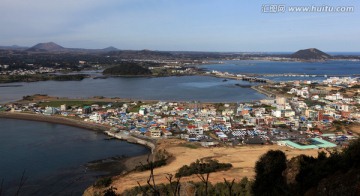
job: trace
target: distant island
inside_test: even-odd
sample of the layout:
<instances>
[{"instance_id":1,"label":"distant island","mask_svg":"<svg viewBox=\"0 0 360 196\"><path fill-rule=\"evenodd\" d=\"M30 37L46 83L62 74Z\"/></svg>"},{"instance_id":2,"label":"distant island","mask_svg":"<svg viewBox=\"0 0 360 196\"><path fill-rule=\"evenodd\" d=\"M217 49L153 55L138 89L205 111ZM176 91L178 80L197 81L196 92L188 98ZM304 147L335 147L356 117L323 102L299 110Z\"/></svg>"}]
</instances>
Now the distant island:
<instances>
[{"instance_id":1,"label":"distant island","mask_svg":"<svg viewBox=\"0 0 360 196\"><path fill-rule=\"evenodd\" d=\"M142 66L137 63L133 62L123 62L119 65L105 69L103 72L104 75L123 76L143 76L150 75L152 74L151 70Z\"/></svg>"},{"instance_id":2,"label":"distant island","mask_svg":"<svg viewBox=\"0 0 360 196\"><path fill-rule=\"evenodd\" d=\"M332 56L319 50L315 48L312 48L308 49L300 50L292 54L291 57L294 58L305 60L326 60L332 58Z\"/></svg>"}]
</instances>

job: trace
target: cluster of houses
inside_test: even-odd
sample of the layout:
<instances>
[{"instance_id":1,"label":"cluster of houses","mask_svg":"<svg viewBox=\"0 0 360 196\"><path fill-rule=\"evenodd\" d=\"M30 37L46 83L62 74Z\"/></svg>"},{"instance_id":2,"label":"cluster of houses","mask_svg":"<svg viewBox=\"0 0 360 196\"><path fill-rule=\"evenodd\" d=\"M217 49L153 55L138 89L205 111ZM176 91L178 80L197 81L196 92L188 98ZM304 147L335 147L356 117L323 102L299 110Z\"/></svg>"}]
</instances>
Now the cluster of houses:
<instances>
[{"instance_id":1,"label":"cluster of houses","mask_svg":"<svg viewBox=\"0 0 360 196\"><path fill-rule=\"evenodd\" d=\"M348 77L331 77L323 81L324 84L337 85L354 85L358 84L358 78Z\"/></svg>"},{"instance_id":2,"label":"cluster of houses","mask_svg":"<svg viewBox=\"0 0 360 196\"><path fill-rule=\"evenodd\" d=\"M293 142L315 141L319 142L318 138L324 139L323 146L332 146L324 140L336 143L341 140L341 144L355 137L351 131L341 130L336 130L336 135L323 134L328 130L333 127L335 123L341 122L352 123L360 123L360 113L359 106L360 100L359 96L348 97L339 92L331 94L320 89L313 89L308 85L301 85L297 83L292 86L290 96L279 96L274 99L266 99L250 103L211 103L189 102L141 102L94 104L86 106L75 106L63 104L59 107L40 107L38 103L20 104L15 103L3 105L0 109L12 112L21 112L28 111L45 115L58 115L78 118L86 122L103 124L113 127L115 131L124 131L150 138L177 138L200 143L204 146L215 146L222 143L231 145L246 144L268 144L277 143L283 145L298 146ZM340 81L350 82L352 86L356 84L353 80L345 79ZM328 81L320 85L328 85Z\"/></svg>"},{"instance_id":3,"label":"cluster of houses","mask_svg":"<svg viewBox=\"0 0 360 196\"><path fill-rule=\"evenodd\" d=\"M349 119L343 116L335 116L323 107L319 108L309 107L302 101L294 99L289 101L283 97L279 97L275 99L262 100L255 103L233 104L201 104L197 102L177 103L179 102L160 102L148 104L134 102L132 103L125 103L118 107L114 107L112 103L100 105L96 104L81 107L75 106L68 106L64 104L59 107L49 107L41 108L37 103L23 104L9 104L2 106L13 112L19 112L28 111L45 115L56 115L76 117L86 122L104 124L113 127L115 131L125 131L151 138L179 138L194 142L198 142L204 146L215 146L223 143L231 145L254 144L271 144L280 141L290 140L292 141L297 140L301 141L307 138L317 137L321 137L322 131L331 126L331 122L337 118L344 119ZM301 110L298 111L292 110L293 107Z\"/></svg>"},{"instance_id":4,"label":"cluster of houses","mask_svg":"<svg viewBox=\"0 0 360 196\"><path fill-rule=\"evenodd\" d=\"M55 73L56 71L60 71L60 70L52 68L46 67L39 67L41 68L26 70L28 69L22 69L10 70L6 70L9 66L7 65L0 65L0 67L4 68L5 70L1 71L0 70L0 75L31 75L47 73Z\"/></svg>"}]
</instances>

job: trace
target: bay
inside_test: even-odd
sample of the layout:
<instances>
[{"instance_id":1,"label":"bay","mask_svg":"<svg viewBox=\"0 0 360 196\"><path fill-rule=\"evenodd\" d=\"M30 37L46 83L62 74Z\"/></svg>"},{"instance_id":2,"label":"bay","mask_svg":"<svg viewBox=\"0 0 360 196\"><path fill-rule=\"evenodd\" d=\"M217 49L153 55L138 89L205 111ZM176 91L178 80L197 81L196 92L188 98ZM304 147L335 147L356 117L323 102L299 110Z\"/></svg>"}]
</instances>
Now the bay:
<instances>
[{"instance_id":1,"label":"bay","mask_svg":"<svg viewBox=\"0 0 360 196\"><path fill-rule=\"evenodd\" d=\"M109 175L112 170L94 170L87 168L87 163L97 160L108 159L112 157L129 157L146 154L150 152L146 147L125 142L118 140L106 140L107 136L102 133L63 125L21 120L5 119L0 119L0 179L4 180L3 190L2 195L14 195L18 187L23 171L25 171L26 182L21 190L21 195L81 195L86 188L96 181L97 177L104 175Z\"/></svg>"},{"instance_id":2,"label":"bay","mask_svg":"<svg viewBox=\"0 0 360 196\"><path fill-rule=\"evenodd\" d=\"M11 83L14 85L22 85L18 87L4 87L0 88L0 103L18 100L26 95L41 94L46 94L52 96L76 98L87 98L95 96L113 97L128 98L146 100L181 101L225 102L241 102L258 100L266 97L249 88L240 88L235 86L235 84L241 84L254 85L245 81L229 80L225 83L222 78L218 78L203 76L183 76L181 77L162 77L156 78L134 77L112 77L104 79L99 79L87 78L81 81L45 81L28 83L24 82L16 83Z\"/></svg>"}]
</instances>

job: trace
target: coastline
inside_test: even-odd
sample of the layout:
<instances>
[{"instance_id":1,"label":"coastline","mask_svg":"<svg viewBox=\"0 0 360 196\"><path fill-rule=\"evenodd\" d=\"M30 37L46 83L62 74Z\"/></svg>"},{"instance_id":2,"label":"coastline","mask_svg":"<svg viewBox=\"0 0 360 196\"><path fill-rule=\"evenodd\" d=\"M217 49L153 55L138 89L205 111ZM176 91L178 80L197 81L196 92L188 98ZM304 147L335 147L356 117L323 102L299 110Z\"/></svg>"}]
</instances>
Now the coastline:
<instances>
[{"instance_id":1,"label":"coastline","mask_svg":"<svg viewBox=\"0 0 360 196\"><path fill-rule=\"evenodd\" d=\"M84 122L82 122L78 120L66 118L65 117L49 116L34 114L23 113L13 112L14 113L8 112L0 112L0 118L16 119L21 120L26 120L51 123L58 124L59 124L76 127L90 130L94 131L103 132L110 129L110 127L103 125L95 124L91 124Z\"/></svg>"},{"instance_id":2,"label":"coastline","mask_svg":"<svg viewBox=\"0 0 360 196\"><path fill-rule=\"evenodd\" d=\"M256 85L258 86L251 86L251 90L252 89L256 91L261 94L265 95L270 98L272 98L276 97L276 94L272 93L268 91L267 91L260 87L260 85Z\"/></svg>"},{"instance_id":3,"label":"coastline","mask_svg":"<svg viewBox=\"0 0 360 196\"><path fill-rule=\"evenodd\" d=\"M101 177L107 176L118 175L131 171L140 162L145 162L151 151L145 148L142 154L134 156L130 155L126 156L121 155L123 150L120 148L114 150L114 154L109 157L100 155L98 160L86 161L80 164L82 165L66 168L62 171L57 171L39 180L39 184L44 185L42 184L51 183L52 190L56 190L56 191L62 187L65 181L63 180L69 178L68 182L72 182L67 193L74 192L81 193L88 187ZM77 127L83 129L84 134L88 135L86 132L92 133L96 135L102 135L103 140L107 140L104 131L109 129L105 126L95 126L91 124L87 125L87 123L77 120L51 116L44 116L35 114L17 113L10 113L0 112L0 119L6 119L25 120L25 124L29 123L34 122L40 122L65 125L70 127ZM26 194L34 190L26 186L24 193ZM117 140L113 142L116 142L120 143L121 141ZM31 182L29 186L32 186ZM7 187L5 190L8 191ZM35 192L36 188L34 188Z\"/></svg>"},{"instance_id":4,"label":"coastline","mask_svg":"<svg viewBox=\"0 0 360 196\"><path fill-rule=\"evenodd\" d=\"M153 153L156 147L154 143L126 134L118 133L113 133L109 131L112 128L109 126L93 123L90 123L77 120L58 116L48 116L37 114L33 114L13 112L14 113L8 112L0 112L0 118L15 119L22 120L26 120L51 123L58 124L59 124L76 127L86 129L103 133L111 137L130 143L141 145L150 149L151 151L150 155L151 154Z\"/></svg>"},{"instance_id":5,"label":"coastline","mask_svg":"<svg viewBox=\"0 0 360 196\"><path fill-rule=\"evenodd\" d=\"M116 138L120 140L123 140L128 142L131 143L139 144L144 146L150 149L151 150L151 154L153 154L156 148L156 145L153 143L149 141L144 140L137 137L132 136L127 133L123 133L119 132L120 133L115 133L108 131L103 132L109 136Z\"/></svg>"},{"instance_id":6,"label":"coastline","mask_svg":"<svg viewBox=\"0 0 360 196\"><path fill-rule=\"evenodd\" d=\"M107 135L116 139L143 146L150 149L150 153L145 154L131 157L127 157L120 161L124 165L123 173L126 173L134 169L138 165L134 163L146 162L147 158L152 155L155 148L155 145L151 143L141 139L130 136L126 137L121 134L113 134L107 130L110 130L110 127L103 125L95 124L91 124L86 122L82 122L78 120L66 118L65 117L49 116L40 115L36 114L20 113L0 112L0 118L8 119L25 120L41 122L52 123L81 128L89 130L103 133Z\"/></svg>"}]
</instances>

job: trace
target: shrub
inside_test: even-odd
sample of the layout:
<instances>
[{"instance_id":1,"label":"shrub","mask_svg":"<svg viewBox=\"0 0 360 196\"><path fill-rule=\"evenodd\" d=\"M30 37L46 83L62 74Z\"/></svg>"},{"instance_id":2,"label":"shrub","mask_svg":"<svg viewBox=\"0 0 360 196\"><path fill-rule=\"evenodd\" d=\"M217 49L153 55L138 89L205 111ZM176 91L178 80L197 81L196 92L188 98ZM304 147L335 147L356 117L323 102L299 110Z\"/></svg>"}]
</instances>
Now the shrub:
<instances>
[{"instance_id":1,"label":"shrub","mask_svg":"<svg viewBox=\"0 0 360 196\"><path fill-rule=\"evenodd\" d=\"M232 164L228 163L219 163L218 160L213 160L211 159L206 162L205 163L199 160L190 164L189 166L187 165L182 166L179 170L175 175L175 177L189 176L193 174L202 174L214 172L219 171L226 170L232 167Z\"/></svg>"},{"instance_id":2,"label":"shrub","mask_svg":"<svg viewBox=\"0 0 360 196\"><path fill-rule=\"evenodd\" d=\"M99 188L103 187L107 187L111 185L112 181L112 178L110 177L103 177L105 178L101 178L96 181L94 185L94 186Z\"/></svg>"}]
</instances>

